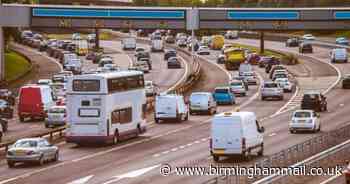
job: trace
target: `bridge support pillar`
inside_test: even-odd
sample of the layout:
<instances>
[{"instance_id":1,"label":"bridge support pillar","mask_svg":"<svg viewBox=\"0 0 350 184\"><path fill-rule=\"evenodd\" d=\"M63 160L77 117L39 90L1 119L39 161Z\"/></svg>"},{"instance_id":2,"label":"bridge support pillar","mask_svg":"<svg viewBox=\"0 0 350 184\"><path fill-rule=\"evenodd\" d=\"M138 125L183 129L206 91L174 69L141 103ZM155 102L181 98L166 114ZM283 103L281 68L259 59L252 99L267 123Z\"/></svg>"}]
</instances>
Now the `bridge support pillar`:
<instances>
[{"instance_id":1,"label":"bridge support pillar","mask_svg":"<svg viewBox=\"0 0 350 184\"><path fill-rule=\"evenodd\" d=\"M262 30L260 33L260 53L263 54L265 49L264 46L264 33Z\"/></svg>"},{"instance_id":2,"label":"bridge support pillar","mask_svg":"<svg viewBox=\"0 0 350 184\"><path fill-rule=\"evenodd\" d=\"M0 26L0 82L2 82L5 78L5 67L4 69L5 63L5 45L3 28L4 27Z\"/></svg>"},{"instance_id":3,"label":"bridge support pillar","mask_svg":"<svg viewBox=\"0 0 350 184\"><path fill-rule=\"evenodd\" d=\"M99 30L97 27L95 30L96 39L95 37L95 49L98 50L99 50L100 46Z\"/></svg>"}]
</instances>

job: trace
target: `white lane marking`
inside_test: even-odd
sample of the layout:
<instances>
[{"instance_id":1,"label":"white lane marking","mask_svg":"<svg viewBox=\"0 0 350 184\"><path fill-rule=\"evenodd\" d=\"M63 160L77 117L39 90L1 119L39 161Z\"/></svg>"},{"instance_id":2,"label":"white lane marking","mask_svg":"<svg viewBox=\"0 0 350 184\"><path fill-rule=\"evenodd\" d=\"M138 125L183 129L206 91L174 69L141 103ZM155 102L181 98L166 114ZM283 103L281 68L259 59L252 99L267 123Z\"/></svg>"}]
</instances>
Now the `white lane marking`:
<instances>
[{"instance_id":1,"label":"white lane marking","mask_svg":"<svg viewBox=\"0 0 350 184\"><path fill-rule=\"evenodd\" d=\"M153 157L159 157L161 155L159 154L154 154Z\"/></svg>"},{"instance_id":2,"label":"white lane marking","mask_svg":"<svg viewBox=\"0 0 350 184\"><path fill-rule=\"evenodd\" d=\"M321 184L326 184L331 182L336 179L340 176L342 176L342 174L337 175L339 174L337 174L335 175L320 183Z\"/></svg>"},{"instance_id":3,"label":"white lane marking","mask_svg":"<svg viewBox=\"0 0 350 184\"><path fill-rule=\"evenodd\" d=\"M269 117L272 118L282 113L284 113L284 111L282 110L284 110L290 105L293 103L293 104L297 104L296 103L295 101L300 89L298 88L300 87L296 86L296 89L293 95L287 103L278 110L274 114ZM290 110L294 109L296 107L292 108L294 107L290 108Z\"/></svg>"},{"instance_id":4,"label":"white lane marking","mask_svg":"<svg viewBox=\"0 0 350 184\"><path fill-rule=\"evenodd\" d=\"M338 105L341 107L345 106L344 105L343 103Z\"/></svg>"},{"instance_id":5,"label":"white lane marking","mask_svg":"<svg viewBox=\"0 0 350 184\"><path fill-rule=\"evenodd\" d=\"M192 143L188 143L187 146L192 146Z\"/></svg>"},{"instance_id":6,"label":"white lane marking","mask_svg":"<svg viewBox=\"0 0 350 184\"><path fill-rule=\"evenodd\" d=\"M66 184L84 184L88 182L93 176L94 178L94 175L91 175L84 177L73 181Z\"/></svg>"},{"instance_id":7,"label":"white lane marking","mask_svg":"<svg viewBox=\"0 0 350 184\"><path fill-rule=\"evenodd\" d=\"M189 68L188 64L183 57L179 56L180 59L184 66L185 70L185 72L181 79L179 80L172 86L165 91L165 93L169 93L167 92L174 90L175 88L176 87L183 82L184 82L187 76L189 71L188 68Z\"/></svg>"},{"instance_id":8,"label":"white lane marking","mask_svg":"<svg viewBox=\"0 0 350 184\"><path fill-rule=\"evenodd\" d=\"M171 149L172 152L174 152L178 150L178 148L175 148Z\"/></svg>"},{"instance_id":9,"label":"white lane marking","mask_svg":"<svg viewBox=\"0 0 350 184\"><path fill-rule=\"evenodd\" d=\"M133 178L138 177L145 174L146 173L160 166L160 164L157 164L159 165L155 165L150 167L140 169L133 171L120 175L112 177L112 178L116 178L114 179L113 179L102 184L108 184L116 182L125 178Z\"/></svg>"},{"instance_id":10,"label":"white lane marking","mask_svg":"<svg viewBox=\"0 0 350 184\"><path fill-rule=\"evenodd\" d=\"M171 151L164 151L160 154L167 154Z\"/></svg>"},{"instance_id":11,"label":"white lane marking","mask_svg":"<svg viewBox=\"0 0 350 184\"><path fill-rule=\"evenodd\" d=\"M277 135L276 133L272 133L267 136L271 137Z\"/></svg>"}]
</instances>

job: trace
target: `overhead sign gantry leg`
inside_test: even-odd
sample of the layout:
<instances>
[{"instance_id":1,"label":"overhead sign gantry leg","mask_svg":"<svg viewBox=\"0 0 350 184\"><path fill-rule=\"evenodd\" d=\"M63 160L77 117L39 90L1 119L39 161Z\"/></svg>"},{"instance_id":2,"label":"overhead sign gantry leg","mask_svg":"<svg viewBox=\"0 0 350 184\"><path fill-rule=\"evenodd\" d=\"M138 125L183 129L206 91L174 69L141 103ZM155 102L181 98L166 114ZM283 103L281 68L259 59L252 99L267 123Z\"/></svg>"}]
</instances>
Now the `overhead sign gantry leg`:
<instances>
[{"instance_id":1,"label":"overhead sign gantry leg","mask_svg":"<svg viewBox=\"0 0 350 184\"><path fill-rule=\"evenodd\" d=\"M4 68L5 64L4 65L5 61L5 48L3 27L0 26L0 79L1 83L5 78L5 74L4 72L5 72Z\"/></svg>"}]
</instances>

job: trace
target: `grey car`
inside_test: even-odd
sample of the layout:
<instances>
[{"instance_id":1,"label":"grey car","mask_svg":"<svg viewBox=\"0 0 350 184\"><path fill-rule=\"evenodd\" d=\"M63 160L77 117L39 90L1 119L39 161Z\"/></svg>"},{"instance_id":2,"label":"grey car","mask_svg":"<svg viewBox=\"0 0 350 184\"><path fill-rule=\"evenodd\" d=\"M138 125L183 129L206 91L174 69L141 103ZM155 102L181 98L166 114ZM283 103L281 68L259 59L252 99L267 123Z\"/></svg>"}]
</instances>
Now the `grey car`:
<instances>
[{"instance_id":1,"label":"grey car","mask_svg":"<svg viewBox=\"0 0 350 184\"><path fill-rule=\"evenodd\" d=\"M64 106L53 106L48 110L47 117L47 122L45 122L45 126L46 128L58 126L62 126L66 124L66 107Z\"/></svg>"},{"instance_id":2,"label":"grey car","mask_svg":"<svg viewBox=\"0 0 350 184\"><path fill-rule=\"evenodd\" d=\"M48 161L58 161L59 157L59 151L58 147L50 144L46 139L42 138L24 138L26 139L21 139L17 141L11 146L7 152L6 156L8 167L10 168L14 167L16 163L37 163L41 165Z\"/></svg>"}]
</instances>

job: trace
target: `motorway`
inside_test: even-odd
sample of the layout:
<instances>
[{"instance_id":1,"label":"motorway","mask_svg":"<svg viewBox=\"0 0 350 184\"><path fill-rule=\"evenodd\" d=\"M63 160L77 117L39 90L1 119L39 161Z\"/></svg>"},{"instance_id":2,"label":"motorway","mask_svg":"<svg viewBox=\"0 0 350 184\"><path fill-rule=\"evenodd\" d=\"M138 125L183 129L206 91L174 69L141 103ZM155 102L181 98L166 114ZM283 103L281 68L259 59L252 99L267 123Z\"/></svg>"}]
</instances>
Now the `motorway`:
<instances>
[{"instance_id":1,"label":"motorway","mask_svg":"<svg viewBox=\"0 0 350 184\"><path fill-rule=\"evenodd\" d=\"M188 122L180 123L164 123L157 126L151 122L147 133L137 139L130 140L116 146L98 147L78 147L73 144L60 143L60 162L49 164L43 167L21 166L14 169L8 169L5 160L0 161L0 183L48 183L53 181L57 183L99 183L200 183L211 177L193 177L177 176L173 173L166 177L160 176L159 171L160 164L169 164L173 167L178 166L192 166L196 165L205 166L215 164L209 154L209 146L210 116L191 116ZM219 106L219 112L229 111L236 107L240 106L241 110L254 111L265 127L265 155L269 155L313 137L318 134L290 134L288 130L288 124L291 114L290 109L298 106L300 93L307 90L316 90L327 91L337 79L337 71L331 66L321 62L329 62L329 49L315 48L314 54L306 54L300 57L304 61L292 69L296 72L304 75L296 76L301 92L294 94L286 94L284 101L261 101L258 95L258 86L251 86L247 97L239 97L236 106ZM328 131L344 125L348 120L347 116L348 110L346 104L350 103L350 97L338 85L327 94L329 111L321 114L322 131ZM203 77L201 81L195 86L194 91L212 91L214 87L225 83L229 80L229 76L223 66L215 64L217 51L213 51L210 56L202 57ZM284 47L284 43L274 42L266 42L269 48L285 52L296 53L296 49ZM341 73L350 73L350 66L346 64L334 64ZM236 165L239 161L232 159L226 159L219 164L228 166ZM256 40L240 39L234 42L252 45L258 45ZM255 68L262 80L267 78L265 72L261 69ZM114 47L113 43L106 43L106 47ZM159 86L172 84L165 82Z\"/></svg>"},{"instance_id":2,"label":"motorway","mask_svg":"<svg viewBox=\"0 0 350 184\"><path fill-rule=\"evenodd\" d=\"M144 76L146 80L152 80L160 93L168 89L175 84L182 81L184 76L186 75L187 63L182 59L182 69L167 69L166 61L164 62L162 53L152 53L151 55L153 70ZM61 70L56 60L47 56L46 53L41 53L34 49L16 44L16 48L30 57L34 60L37 61L34 66L36 75L27 77L32 77L30 81L22 81L28 84L37 82L37 80L51 78L53 74L57 73ZM27 137L31 135L47 131L42 121L28 121L21 123L17 115L17 106L15 106L14 118L9 121L9 130L5 134L2 141L12 140L21 137ZM129 51L123 52L119 41L102 41L101 45L106 48L106 52L112 57L117 65L122 69L127 69L131 64L134 57L134 51ZM85 60L85 58L81 56L84 71L92 70L97 68L97 64L93 64L91 60ZM148 48L148 45L142 44L136 44L141 47ZM28 131L29 128L32 131Z\"/></svg>"},{"instance_id":3,"label":"motorway","mask_svg":"<svg viewBox=\"0 0 350 184\"><path fill-rule=\"evenodd\" d=\"M207 179L206 177L184 177L176 176L160 177L158 165L167 163L173 166L179 166L196 164L201 165L205 165L214 164L209 154L208 145L210 116L191 116L189 121L181 124L163 124L155 126L152 124L147 133L138 139L131 140L117 146L113 146L96 148L83 148L70 144L63 143L60 145L61 149L61 155L60 162L46 166L42 168L35 168L24 166L9 170L3 161L0 165L1 180L9 179L10 183L46 183L50 181L57 181L57 183L65 183L77 181L89 180L89 183L145 183L173 183L177 182L186 183L197 183ZM288 133L287 123L290 118L290 113L281 114L272 118L270 116L279 111L291 98L294 94L288 94L283 101L279 101L261 102L257 94L258 90L257 86L250 88L248 97L240 98L236 106L240 105L242 110L247 110L256 112L259 119L265 120L261 123L266 127L265 140L265 154L270 154L300 142L316 135L308 134L302 134L292 135ZM315 58L308 60L304 60L303 67L299 67L302 72L304 67L309 68L310 73L308 75L314 78L335 77L337 72L330 66L325 64L320 66L315 64L319 59L315 51ZM212 56L206 57L207 62L203 67L211 66L213 72L205 73L204 79L211 79L210 83L206 81L202 81L203 84L211 84L213 79L219 78L221 83L226 83L229 77L223 67L215 64L215 56L218 53L212 52ZM349 101L350 99L342 100L337 102L329 100L329 111L342 111L337 109L339 103ZM324 80L319 81L317 80L312 82L311 87L317 88L319 85L323 88ZM219 112L231 110L235 107L229 106L223 106L219 108ZM321 118L334 119L333 113L324 113ZM335 125L323 124L323 131L335 128ZM262 78L266 79L266 75L263 70L255 68ZM329 99L333 99L334 95L340 95L334 90L327 95ZM227 165L231 165L236 162L233 160L225 160ZM250 40L239 40L246 43ZM335 121L342 125L342 121ZM278 43L273 44L279 47ZM219 83L214 83L214 87Z\"/></svg>"}]
</instances>

